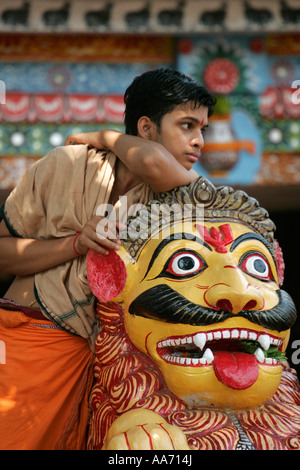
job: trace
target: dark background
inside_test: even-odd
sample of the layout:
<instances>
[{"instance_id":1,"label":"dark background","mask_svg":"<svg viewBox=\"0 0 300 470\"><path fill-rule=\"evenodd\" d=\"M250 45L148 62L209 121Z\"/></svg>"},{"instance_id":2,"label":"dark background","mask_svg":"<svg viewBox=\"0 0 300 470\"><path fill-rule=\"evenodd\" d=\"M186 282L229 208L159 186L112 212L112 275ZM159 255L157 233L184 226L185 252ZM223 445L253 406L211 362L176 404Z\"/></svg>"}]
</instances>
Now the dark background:
<instances>
[{"instance_id":1,"label":"dark background","mask_svg":"<svg viewBox=\"0 0 300 470\"><path fill-rule=\"evenodd\" d=\"M269 211L271 218L277 226L276 237L282 250L285 264L285 271L284 282L282 288L290 294L293 299L297 309L298 314L298 318L291 330L291 337L287 351L290 364L297 372L299 379L300 377L300 364L296 364L294 360L292 363L292 357L300 362L300 294L299 272L300 256L299 252L300 240L300 210L287 211ZM293 343L298 340L299 344L295 350L295 343L293 348ZM298 348L299 353L296 352Z\"/></svg>"}]
</instances>

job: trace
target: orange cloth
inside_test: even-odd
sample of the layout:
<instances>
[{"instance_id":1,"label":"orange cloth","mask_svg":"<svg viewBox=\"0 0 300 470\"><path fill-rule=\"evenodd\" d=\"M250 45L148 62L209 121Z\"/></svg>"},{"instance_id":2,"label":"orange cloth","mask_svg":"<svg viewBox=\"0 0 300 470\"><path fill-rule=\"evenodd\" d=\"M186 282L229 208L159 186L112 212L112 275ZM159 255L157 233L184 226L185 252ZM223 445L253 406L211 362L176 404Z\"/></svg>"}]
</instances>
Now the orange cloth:
<instances>
[{"instance_id":1,"label":"orange cloth","mask_svg":"<svg viewBox=\"0 0 300 470\"><path fill-rule=\"evenodd\" d=\"M71 450L85 449L88 418L88 398L92 382L92 373L93 355L87 340L64 331L46 319L32 318L19 311L14 311L0 308L0 450L50 450L54 449Z\"/></svg>"}]
</instances>

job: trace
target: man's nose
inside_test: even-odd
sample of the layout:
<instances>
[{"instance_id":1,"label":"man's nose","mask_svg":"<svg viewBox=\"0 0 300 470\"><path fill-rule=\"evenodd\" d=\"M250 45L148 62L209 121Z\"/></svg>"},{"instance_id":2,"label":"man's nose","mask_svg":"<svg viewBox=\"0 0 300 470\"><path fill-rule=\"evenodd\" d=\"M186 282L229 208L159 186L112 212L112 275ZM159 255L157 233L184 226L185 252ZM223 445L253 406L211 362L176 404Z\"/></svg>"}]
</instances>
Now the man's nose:
<instances>
[{"instance_id":1,"label":"man's nose","mask_svg":"<svg viewBox=\"0 0 300 470\"><path fill-rule=\"evenodd\" d=\"M197 147L201 149L204 145L204 140L201 129L198 131L197 131L193 137L192 142L191 141L192 146Z\"/></svg>"},{"instance_id":2,"label":"man's nose","mask_svg":"<svg viewBox=\"0 0 300 470\"><path fill-rule=\"evenodd\" d=\"M219 310L231 311L232 313L236 314L244 310L261 310L264 306L264 300L257 288L249 284L246 278L238 268L232 268L224 280L226 282L218 282L209 288L206 292L205 297L206 303L210 306Z\"/></svg>"}]
</instances>

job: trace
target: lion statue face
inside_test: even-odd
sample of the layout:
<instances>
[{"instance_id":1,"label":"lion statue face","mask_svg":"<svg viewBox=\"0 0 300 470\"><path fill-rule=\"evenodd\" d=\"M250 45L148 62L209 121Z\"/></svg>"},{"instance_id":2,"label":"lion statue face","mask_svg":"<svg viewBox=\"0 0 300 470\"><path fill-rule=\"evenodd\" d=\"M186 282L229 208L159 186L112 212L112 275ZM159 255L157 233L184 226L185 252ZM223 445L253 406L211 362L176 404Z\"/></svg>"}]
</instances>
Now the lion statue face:
<instances>
[{"instance_id":1,"label":"lion statue face","mask_svg":"<svg viewBox=\"0 0 300 470\"><path fill-rule=\"evenodd\" d=\"M198 185L198 201L205 201L203 215L200 221L192 215L183 221L173 218L166 228L163 222L158 224L155 234L139 243L126 239L118 253L124 264L115 271L121 274L126 269L127 279L123 289L118 288L109 300L123 304L126 331L133 344L156 364L164 379L169 390L192 408L211 405L227 409L248 409L263 404L274 394L281 380L282 362L289 338L290 329L296 318L295 306L288 294L280 288L283 264L278 246L274 242L267 213L259 214L258 220L264 219L266 224L258 229L259 223L250 217L249 205L254 205L252 212L259 212L257 202L249 204L246 193L227 191L227 199L236 201L240 197L242 207L247 199L246 222L238 213L246 208L219 209L218 201L226 197L205 181L205 190L214 192L212 197L203 196L203 177L192 185L193 198ZM91 287L100 284L97 271L90 269L98 264L90 255L88 262L88 270ZM178 188L176 201L187 201ZM94 287L95 296L102 294Z\"/></svg>"}]
</instances>

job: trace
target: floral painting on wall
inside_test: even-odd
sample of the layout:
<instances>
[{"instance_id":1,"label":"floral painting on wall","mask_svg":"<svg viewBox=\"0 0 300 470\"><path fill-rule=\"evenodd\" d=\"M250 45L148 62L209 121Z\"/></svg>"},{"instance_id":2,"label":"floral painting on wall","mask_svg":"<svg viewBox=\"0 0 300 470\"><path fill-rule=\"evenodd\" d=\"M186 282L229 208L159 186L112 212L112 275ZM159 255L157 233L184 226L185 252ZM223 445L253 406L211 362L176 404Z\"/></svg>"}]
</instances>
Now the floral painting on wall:
<instances>
[{"instance_id":1,"label":"floral painting on wall","mask_svg":"<svg viewBox=\"0 0 300 470\"><path fill-rule=\"evenodd\" d=\"M205 137L206 144L197 171L218 183L249 185L262 183L275 184L286 182L300 184L300 107L297 88L297 80L300 76L299 52L295 35L250 35L232 34L195 37L183 37L178 40L177 47L178 51L177 60L178 69L191 76L202 83L218 98L215 112Z\"/></svg>"}]
</instances>

